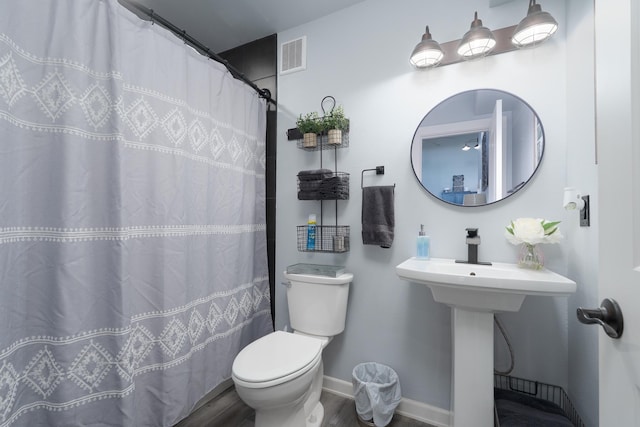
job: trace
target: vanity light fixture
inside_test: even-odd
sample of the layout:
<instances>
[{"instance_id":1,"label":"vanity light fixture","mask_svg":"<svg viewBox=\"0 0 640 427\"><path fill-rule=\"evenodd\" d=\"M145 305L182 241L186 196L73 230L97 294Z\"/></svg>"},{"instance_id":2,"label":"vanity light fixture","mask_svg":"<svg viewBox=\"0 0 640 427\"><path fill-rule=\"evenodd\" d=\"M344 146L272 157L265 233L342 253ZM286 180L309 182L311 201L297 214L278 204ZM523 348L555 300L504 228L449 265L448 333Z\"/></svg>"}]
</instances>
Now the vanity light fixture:
<instances>
[{"instance_id":1,"label":"vanity light fixture","mask_svg":"<svg viewBox=\"0 0 640 427\"><path fill-rule=\"evenodd\" d=\"M528 10L527 16L520 21L512 37L512 43L518 47L523 47L532 46L541 43L551 37L556 31L558 27L557 21L547 12L543 12L540 5L536 4L536 0L530 0Z\"/></svg>"},{"instance_id":2,"label":"vanity light fixture","mask_svg":"<svg viewBox=\"0 0 640 427\"><path fill-rule=\"evenodd\" d=\"M425 69L448 65L479 57L496 55L526 47L533 47L538 45L549 38L557 31L558 25L555 19L547 12L543 12L540 5L534 0L529 0L529 6L527 15L519 24L494 30L484 27L476 11L469 30L460 40L454 40L440 44L432 40L428 25L420 43L414 49L410 57L410 62L416 69Z\"/></svg>"},{"instance_id":3,"label":"vanity light fixture","mask_svg":"<svg viewBox=\"0 0 640 427\"><path fill-rule=\"evenodd\" d=\"M422 37L422 39L415 47L410 57L410 63L417 68L429 68L437 66L441 61L444 55L444 52L437 41L433 40L428 26L426 26L426 30Z\"/></svg>"},{"instance_id":4,"label":"vanity light fixture","mask_svg":"<svg viewBox=\"0 0 640 427\"><path fill-rule=\"evenodd\" d=\"M481 21L478 16L476 11L469 30L465 33L458 46L457 52L463 59L471 59L487 55L496 45L496 41L494 35L488 28L483 26Z\"/></svg>"},{"instance_id":5,"label":"vanity light fixture","mask_svg":"<svg viewBox=\"0 0 640 427\"><path fill-rule=\"evenodd\" d=\"M582 195L573 187L567 187L564 189L563 206L565 210L578 210L580 214L580 226L590 226L590 216L589 195Z\"/></svg>"},{"instance_id":6,"label":"vanity light fixture","mask_svg":"<svg viewBox=\"0 0 640 427\"><path fill-rule=\"evenodd\" d=\"M462 151L468 151L472 149L470 148L473 148L477 150L480 148L479 143L479 139L477 138L471 138L466 142L462 148ZM472 144L475 142L475 145Z\"/></svg>"}]
</instances>

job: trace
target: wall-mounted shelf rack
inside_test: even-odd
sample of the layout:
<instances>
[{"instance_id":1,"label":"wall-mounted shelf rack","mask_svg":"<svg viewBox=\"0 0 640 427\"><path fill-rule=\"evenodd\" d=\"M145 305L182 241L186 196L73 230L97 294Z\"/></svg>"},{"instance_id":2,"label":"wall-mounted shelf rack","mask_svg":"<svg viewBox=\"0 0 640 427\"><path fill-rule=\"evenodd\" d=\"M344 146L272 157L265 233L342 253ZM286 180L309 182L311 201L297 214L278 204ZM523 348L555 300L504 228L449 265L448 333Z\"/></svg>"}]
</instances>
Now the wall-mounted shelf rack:
<instances>
[{"instance_id":1,"label":"wall-mounted shelf rack","mask_svg":"<svg viewBox=\"0 0 640 427\"><path fill-rule=\"evenodd\" d=\"M350 251L350 227L345 225L338 225L338 200L349 200L349 174L337 171L337 149L349 147L349 134L348 129L342 131L342 142L338 144L331 144L326 133L317 134L317 143L315 147L306 147L303 141L303 135L296 127L287 131L287 139L296 141L297 148L307 151L319 151L320 169L312 171L301 171L297 176L298 200L315 200L320 201L320 215L316 230L315 243L311 248L308 244L308 225L297 226L297 249L302 252L321 252L342 253ZM327 225L323 224L324 202L331 200L335 201L335 225ZM323 151L334 149L334 161L333 170L323 168ZM329 96L322 99L321 106L326 115L324 105L327 100L334 100L330 112L335 106L335 99Z\"/></svg>"}]
</instances>

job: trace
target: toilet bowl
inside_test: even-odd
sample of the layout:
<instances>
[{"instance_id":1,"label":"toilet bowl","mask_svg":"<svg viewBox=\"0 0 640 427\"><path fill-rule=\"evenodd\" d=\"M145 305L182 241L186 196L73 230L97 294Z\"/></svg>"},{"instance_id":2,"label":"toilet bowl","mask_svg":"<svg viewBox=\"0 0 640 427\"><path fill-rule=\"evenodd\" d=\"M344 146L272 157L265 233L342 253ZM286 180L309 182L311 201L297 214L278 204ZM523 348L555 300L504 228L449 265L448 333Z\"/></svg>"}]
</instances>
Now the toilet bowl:
<instances>
[{"instance_id":1,"label":"toilet bowl","mask_svg":"<svg viewBox=\"0 0 640 427\"><path fill-rule=\"evenodd\" d=\"M255 427L320 427L324 415L324 409L320 401L323 377L322 350L331 340L334 335L341 333L344 329L349 284L353 276L347 273L337 277L332 277L284 273L288 280L287 297L293 333L276 331L261 338L248 345L236 356L232 368L232 377L238 394L245 403L256 410Z\"/></svg>"},{"instance_id":2,"label":"toilet bowl","mask_svg":"<svg viewBox=\"0 0 640 427\"><path fill-rule=\"evenodd\" d=\"M322 357L323 340L298 334L276 331L254 342L245 348L235 359L232 370L232 376L238 394L245 403L256 410L255 426L263 427L303 427L320 425L324 411L319 401L323 374Z\"/></svg>"}]
</instances>

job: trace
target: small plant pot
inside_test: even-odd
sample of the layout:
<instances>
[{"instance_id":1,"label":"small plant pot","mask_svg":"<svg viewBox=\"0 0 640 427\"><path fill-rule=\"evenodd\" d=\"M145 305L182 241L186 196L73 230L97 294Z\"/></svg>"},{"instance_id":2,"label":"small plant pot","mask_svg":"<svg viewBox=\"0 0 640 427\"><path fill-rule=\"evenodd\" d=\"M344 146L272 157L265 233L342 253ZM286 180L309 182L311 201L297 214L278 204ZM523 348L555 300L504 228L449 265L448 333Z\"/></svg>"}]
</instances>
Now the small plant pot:
<instances>
[{"instance_id":1,"label":"small plant pot","mask_svg":"<svg viewBox=\"0 0 640 427\"><path fill-rule=\"evenodd\" d=\"M328 144L333 145L338 145L342 144L342 131L339 129L332 129L328 131Z\"/></svg>"},{"instance_id":2,"label":"small plant pot","mask_svg":"<svg viewBox=\"0 0 640 427\"><path fill-rule=\"evenodd\" d=\"M308 148L315 148L317 145L317 134L313 133L305 133L303 136L303 147Z\"/></svg>"}]
</instances>

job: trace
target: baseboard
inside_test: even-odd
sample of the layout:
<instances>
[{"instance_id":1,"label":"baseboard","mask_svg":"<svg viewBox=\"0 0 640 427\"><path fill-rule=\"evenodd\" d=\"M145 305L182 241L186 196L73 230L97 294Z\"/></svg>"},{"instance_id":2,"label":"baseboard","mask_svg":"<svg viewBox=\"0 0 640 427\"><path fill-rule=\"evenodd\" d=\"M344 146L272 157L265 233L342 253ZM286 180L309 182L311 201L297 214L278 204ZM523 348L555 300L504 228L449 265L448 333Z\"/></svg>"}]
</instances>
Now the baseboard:
<instances>
[{"instance_id":1,"label":"baseboard","mask_svg":"<svg viewBox=\"0 0 640 427\"><path fill-rule=\"evenodd\" d=\"M439 427L451 427L451 416L450 411L406 398L402 398L400 403L396 410L398 414ZM347 398L353 399L353 388L352 383L332 377L324 376L323 383L323 390Z\"/></svg>"}]
</instances>

